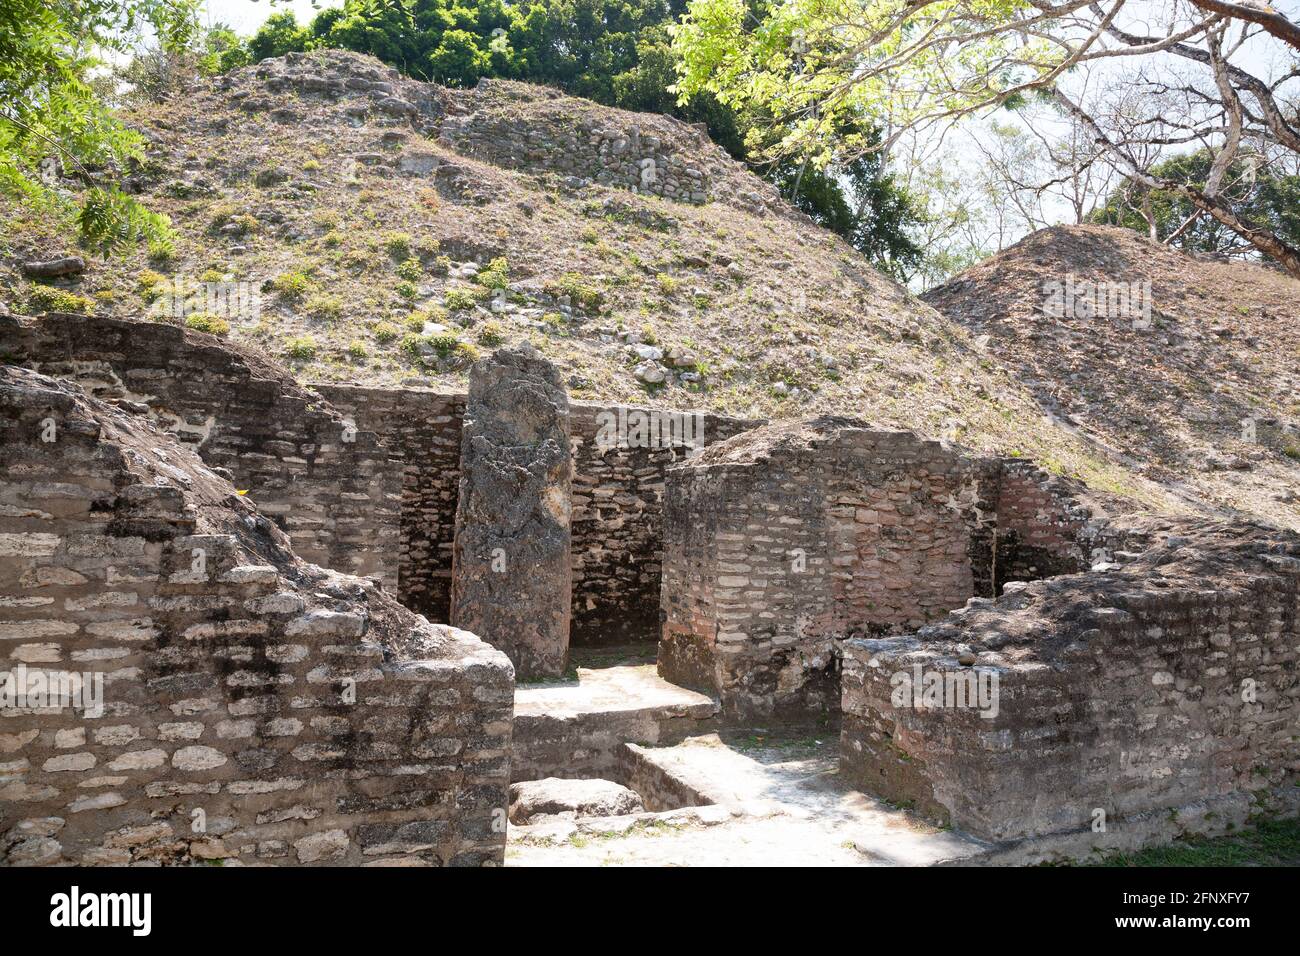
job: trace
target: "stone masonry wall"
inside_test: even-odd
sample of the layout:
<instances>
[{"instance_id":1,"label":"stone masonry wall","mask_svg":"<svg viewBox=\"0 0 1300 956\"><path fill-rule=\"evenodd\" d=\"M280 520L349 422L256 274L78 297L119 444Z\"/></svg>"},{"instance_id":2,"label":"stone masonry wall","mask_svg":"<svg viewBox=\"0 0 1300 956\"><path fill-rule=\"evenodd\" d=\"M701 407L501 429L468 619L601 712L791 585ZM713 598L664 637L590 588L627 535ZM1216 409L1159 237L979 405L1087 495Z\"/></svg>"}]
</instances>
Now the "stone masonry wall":
<instances>
[{"instance_id":1,"label":"stone masonry wall","mask_svg":"<svg viewBox=\"0 0 1300 956\"><path fill-rule=\"evenodd\" d=\"M997 534L996 561L991 571L998 592L1007 581L1025 581L1086 570L1091 562L1084 545L1091 539L1090 510L1077 500L1078 486L1064 479L1047 476L1031 462L1023 459L1001 459L996 500Z\"/></svg>"},{"instance_id":2,"label":"stone masonry wall","mask_svg":"<svg viewBox=\"0 0 1300 956\"><path fill-rule=\"evenodd\" d=\"M945 614L977 593L973 557L986 550L985 522L991 523L996 464L990 459L972 459L908 433L880 431L853 419L821 418L810 422L767 426L705 451L699 458L669 470L665 511L665 550L662 593L664 620L658 667L665 679L720 694L725 717L738 718L835 713L838 709L838 645L849 634L915 627Z\"/></svg>"},{"instance_id":3,"label":"stone masonry wall","mask_svg":"<svg viewBox=\"0 0 1300 956\"><path fill-rule=\"evenodd\" d=\"M366 579L326 572L293 556L286 536L227 482L147 420L84 397L74 386L8 365L0 368L0 656L4 705L0 712L0 861L12 865L70 862L83 864L174 863L228 859L295 865L388 863L474 865L503 860L514 673L505 657L466 632L431 624L401 607ZM102 715L16 694L41 677L71 671L102 683Z\"/></svg>"},{"instance_id":4,"label":"stone masonry wall","mask_svg":"<svg viewBox=\"0 0 1300 956\"><path fill-rule=\"evenodd\" d=\"M610 418L651 409L576 403L570 405L571 443L574 459L572 516L573 600L570 643L579 646L622 644L658 639L660 566L663 543L662 513L665 469L687 457L687 448L663 443L610 443L597 440L602 427ZM465 396L419 389L381 389L323 384L315 387L327 400L364 429L372 432L404 459L399 593L402 603L434 620L448 619L452 541L459 474L460 433ZM756 423L710 414L702 416L699 432L705 447L752 427Z\"/></svg>"},{"instance_id":5,"label":"stone masonry wall","mask_svg":"<svg viewBox=\"0 0 1300 956\"><path fill-rule=\"evenodd\" d=\"M1254 526L1182 522L1158 528L1153 546L1118 568L1009 586L996 602L964 610L913 635L889 639L849 641L844 652L841 771L865 789L986 839L1004 840L1051 835L1075 839L1074 853L1116 844L1135 831L1175 834L1224 828L1262 810L1296 811L1300 725L1300 626L1300 537ZM980 673L997 679L996 708L980 710L952 695L918 707L914 698L895 692L919 673L955 683Z\"/></svg>"},{"instance_id":6,"label":"stone masonry wall","mask_svg":"<svg viewBox=\"0 0 1300 956\"><path fill-rule=\"evenodd\" d=\"M0 315L0 358L78 383L90 396L143 406L155 422L195 449L208 466L221 469L288 533L294 548L304 559L347 573L376 577L393 587L397 582L400 503L400 465L371 432L358 428L293 381L288 372L251 353L207 335L164 324L51 314L35 321Z\"/></svg>"}]
</instances>

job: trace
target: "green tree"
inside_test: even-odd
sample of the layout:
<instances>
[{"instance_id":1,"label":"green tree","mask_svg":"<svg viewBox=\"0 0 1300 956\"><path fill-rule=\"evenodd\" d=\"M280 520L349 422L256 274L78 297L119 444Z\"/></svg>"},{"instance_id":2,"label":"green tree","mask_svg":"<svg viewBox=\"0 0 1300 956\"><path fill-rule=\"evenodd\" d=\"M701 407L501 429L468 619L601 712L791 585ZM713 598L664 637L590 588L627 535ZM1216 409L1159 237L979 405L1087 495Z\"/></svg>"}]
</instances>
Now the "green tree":
<instances>
[{"instance_id":1,"label":"green tree","mask_svg":"<svg viewBox=\"0 0 1300 956\"><path fill-rule=\"evenodd\" d=\"M251 62L257 62L264 59L282 56L287 53L304 51L313 38L311 31L298 25L295 15L290 10L270 15L248 44L248 51Z\"/></svg>"},{"instance_id":2,"label":"green tree","mask_svg":"<svg viewBox=\"0 0 1300 956\"><path fill-rule=\"evenodd\" d=\"M0 7L0 188L27 201L54 207L64 204L53 183L55 164L86 187L76 216L85 241L106 251L140 239L166 240L171 232L168 221L123 193L112 183L113 175L143 157L143 141L114 118L89 81L91 71L102 64L101 51L128 53L131 34L143 23L165 24L173 13L183 14L186 4L160 0L82 0L77 4L49 3L44 0L6 0Z\"/></svg>"}]
</instances>

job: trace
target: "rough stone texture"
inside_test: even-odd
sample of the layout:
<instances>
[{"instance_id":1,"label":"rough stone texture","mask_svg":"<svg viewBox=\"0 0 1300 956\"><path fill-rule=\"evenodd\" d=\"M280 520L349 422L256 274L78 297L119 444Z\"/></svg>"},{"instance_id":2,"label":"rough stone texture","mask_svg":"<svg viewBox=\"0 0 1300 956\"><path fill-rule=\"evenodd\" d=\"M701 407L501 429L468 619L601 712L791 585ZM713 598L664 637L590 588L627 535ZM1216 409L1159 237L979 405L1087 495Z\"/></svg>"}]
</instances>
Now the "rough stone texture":
<instances>
[{"instance_id":1,"label":"rough stone texture","mask_svg":"<svg viewBox=\"0 0 1300 956\"><path fill-rule=\"evenodd\" d=\"M1192 832L1263 810L1296 812L1300 686L1297 676L1300 600L1300 537L1256 526L1135 519L1118 523L1108 534L1124 543L1120 567L1024 584L907 636L850 642L845 646L841 770L860 786L986 839L1001 840L1077 835L1094 847L1165 818ZM942 675L984 671L998 676L998 713L987 717L971 706L915 707L893 694L897 674L915 666ZM1094 828L1099 812L1105 814L1106 831Z\"/></svg>"},{"instance_id":2,"label":"rough stone texture","mask_svg":"<svg viewBox=\"0 0 1300 956\"><path fill-rule=\"evenodd\" d=\"M473 366L462 434L462 464L453 553L451 622L479 634L510 657L522 678L562 674L567 666L571 601L570 534L571 467L568 398L557 369L529 345L497 351Z\"/></svg>"},{"instance_id":3,"label":"rough stone texture","mask_svg":"<svg viewBox=\"0 0 1300 956\"><path fill-rule=\"evenodd\" d=\"M614 645L658 640L664 477L668 467L687 458L688 449L666 442L600 442L600 428L608 419L656 412L646 407L570 403L570 425L573 462L571 531L572 545L572 646ZM449 618L452 547L458 491L464 394L421 389L390 389L320 384L316 389L362 429L373 433L404 462L398 595L403 604L435 621ZM698 437L704 447L756 426L757 422L702 413Z\"/></svg>"},{"instance_id":4,"label":"rough stone texture","mask_svg":"<svg viewBox=\"0 0 1300 956\"><path fill-rule=\"evenodd\" d=\"M519 686L516 692L511 764L512 780L519 781L550 777L624 777L620 772L625 741L659 744L675 743L687 736L712 730L718 710L718 703L703 694L670 684L657 675L653 664L577 669L577 681Z\"/></svg>"},{"instance_id":5,"label":"rough stone texture","mask_svg":"<svg viewBox=\"0 0 1300 956\"><path fill-rule=\"evenodd\" d=\"M472 635L413 616L366 579L331 573L300 561L275 523L148 419L85 397L78 388L14 366L0 366L0 661L6 666L102 674L104 713L98 719L69 709L5 708L0 724L0 859L9 863L117 864L225 859L290 865L385 862L465 865L503 861L514 675L507 659Z\"/></svg>"},{"instance_id":6,"label":"rough stone texture","mask_svg":"<svg viewBox=\"0 0 1300 956\"><path fill-rule=\"evenodd\" d=\"M233 482L287 533L296 552L305 559L339 571L378 578L390 585L397 584L400 493L400 472L390 454L370 432L355 427L313 393L297 385L288 372L257 355L210 336L165 324L52 314L36 320L0 315L0 333L5 360L75 382L96 399L146 407L151 420L197 451L208 466L227 470Z\"/></svg>"},{"instance_id":7,"label":"rough stone texture","mask_svg":"<svg viewBox=\"0 0 1300 956\"><path fill-rule=\"evenodd\" d=\"M833 716L839 710L839 650L845 637L914 628L944 615L977 594L993 594L1010 578L1051 561L1054 568L1082 566L1083 511L1043 474L1016 465L1015 481L1002 488L1003 461L965 455L956 449L903 432L881 431L855 419L827 417L801 423L769 425L727 441L668 471L662 599L664 620L659 655L659 672L670 681L717 692L727 718ZM998 507L1015 510L1014 530L999 544Z\"/></svg>"},{"instance_id":8,"label":"rough stone texture","mask_svg":"<svg viewBox=\"0 0 1300 956\"><path fill-rule=\"evenodd\" d=\"M645 809L640 796L634 791L613 781L598 779L565 779L553 777L511 784L509 822L520 825L536 822L536 818L565 814L573 816L613 816L639 812Z\"/></svg>"},{"instance_id":9,"label":"rough stone texture","mask_svg":"<svg viewBox=\"0 0 1300 956\"><path fill-rule=\"evenodd\" d=\"M439 140L456 151L506 168L559 173L576 180L590 181L683 202L701 204L717 199L758 214L786 214L787 209L771 186L740 175L742 167L711 141L706 131L673 118L604 108L595 109L587 102L550 89L504 80L485 80L472 90L445 91L448 113L439 123Z\"/></svg>"}]
</instances>

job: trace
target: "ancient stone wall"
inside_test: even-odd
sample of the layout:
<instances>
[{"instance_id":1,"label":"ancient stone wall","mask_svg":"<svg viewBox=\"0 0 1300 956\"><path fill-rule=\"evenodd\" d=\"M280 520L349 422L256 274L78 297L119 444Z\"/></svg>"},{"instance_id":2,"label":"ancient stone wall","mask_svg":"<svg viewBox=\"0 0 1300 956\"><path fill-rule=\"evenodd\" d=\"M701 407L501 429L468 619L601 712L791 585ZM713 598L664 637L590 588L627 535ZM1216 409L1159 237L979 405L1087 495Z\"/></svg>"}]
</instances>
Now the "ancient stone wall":
<instances>
[{"instance_id":1,"label":"ancient stone wall","mask_svg":"<svg viewBox=\"0 0 1300 956\"><path fill-rule=\"evenodd\" d=\"M1013 585L995 602L968 608L911 636L849 641L844 652L841 770L863 788L982 837L999 840L1077 833L1085 851L1155 821L1177 832L1240 823L1257 810L1296 809L1300 628L1300 538L1286 532L1202 523L1165 524L1150 548L1116 569ZM977 679L986 692L982 700L955 691ZM930 700L909 690L952 687Z\"/></svg>"},{"instance_id":2,"label":"ancient stone wall","mask_svg":"<svg viewBox=\"0 0 1300 956\"><path fill-rule=\"evenodd\" d=\"M667 679L720 694L727 718L833 715L839 711L839 648L845 637L908 631L941 617L976 596L989 596L1008 579L1047 568L1069 568L1082 551L1075 537L1087 522L1081 505L1054 497L1061 492L1043 472L995 458L977 457L909 433L881 431L854 419L828 417L801 423L769 425L722 443L667 472L659 672ZM1002 531L999 501L1009 506L1009 531Z\"/></svg>"},{"instance_id":3,"label":"ancient stone wall","mask_svg":"<svg viewBox=\"0 0 1300 956\"><path fill-rule=\"evenodd\" d=\"M727 717L813 714L838 710L838 643L850 634L916 626L943 615L976 593L972 555L986 549L984 521L991 523L996 467L989 459L970 459L908 433L879 431L852 419L824 418L805 423L767 426L723 443L668 471L662 597L664 620L659 657L659 672L668 680L720 693Z\"/></svg>"},{"instance_id":4,"label":"ancient stone wall","mask_svg":"<svg viewBox=\"0 0 1300 956\"><path fill-rule=\"evenodd\" d=\"M640 407L571 403L570 416L573 462L571 531L573 598L570 641L576 646L634 643L658 639L664 473L669 466L686 458L691 449L682 443L640 439L632 426L606 441L601 432L610 425L663 413ZM436 621L448 619L451 553L459 474L460 435L465 396L422 389L382 389L322 384L315 388L332 404L404 459L399 596L404 604ZM700 445L708 446L754 426L754 422L702 413L691 424Z\"/></svg>"},{"instance_id":5,"label":"ancient stone wall","mask_svg":"<svg viewBox=\"0 0 1300 956\"><path fill-rule=\"evenodd\" d=\"M1071 482L1047 475L1030 461L1022 459L1001 459L996 500L997 534L995 566L991 570L998 592L1007 581L1026 581L1088 569L1091 555L1085 553L1090 537L1090 512L1075 496L1079 489Z\"/></svg>"},{"instance_id":6,"label":"ancient stone wall","mask_svg":"<svg viewBox=\"0 0 1300 956\"><path fill-rule=\"evenodd\" d=\"M375 433L400 461L401 491L398 585L399 600L407 607L435 621L448 620L450 604L451 555L460 471L461 428L465 402L464 393L448 393L416 388L390 389L344 385L322 384L314 388L338 410L364 430Z\"/></svg>"},{"instance_id":7,"label":"ancient stone wall","mask_svg":"<svg viewBox=\"0 0 1300 956\"><path fill-rule=\"evenodd\" d=\"M298 386L286 371L249 352L209 336L165 324L51 314L31 321L0 315L3 359L78 383L91 396L146 407L152 420L195 449L210 467L220 468L289 534L294 548L305 560L348 573L377 577L394 587L398 578L400 463L372 434L342 417L311 392Z\"/></svg>"},{"instance_id":8,"label":"ancient stone wall","mask_svg":"<svg viewBox=\"0 0 1300 956\"><path fill-rule=\"evenodd\" d=\"M85 398L74 386L6 365L0 374L0 659L4 705L0 728L0 860L9 864L183 862L228 859L284 864L383 863L470 865L503 861L513 692L513 670L504 656L466 632L431 624L407 611L365 579L324 571L293 556L286 536L231 485L140 415ZM75 702L37 696L55 679L92 692Z\"/></svg>"}]
</instances>

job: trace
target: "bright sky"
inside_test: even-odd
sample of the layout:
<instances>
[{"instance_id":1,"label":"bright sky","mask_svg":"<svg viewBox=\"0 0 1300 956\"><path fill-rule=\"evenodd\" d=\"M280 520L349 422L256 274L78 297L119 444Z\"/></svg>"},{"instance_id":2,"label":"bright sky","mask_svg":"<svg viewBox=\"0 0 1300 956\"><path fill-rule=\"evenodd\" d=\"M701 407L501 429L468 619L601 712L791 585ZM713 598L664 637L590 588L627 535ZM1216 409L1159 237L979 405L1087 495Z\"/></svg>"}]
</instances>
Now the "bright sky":
<instances>
[{"instance_id":1,"label":"bright sky","mask_svg":"<svg viewBox=\"0 0 1300 956\"><path fill-rule=\"evenodd\" d=\"M291 10L300 24L309 23L320 10L329 7L342 6L343 0L278 0L273 4L266 0L207 0L208 21L212 23L224 23L242 35L251 35L271 14Z\"/></svg>"}]
</instances>

